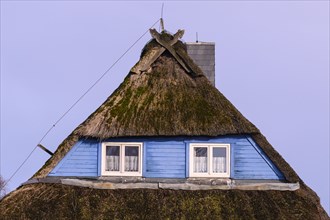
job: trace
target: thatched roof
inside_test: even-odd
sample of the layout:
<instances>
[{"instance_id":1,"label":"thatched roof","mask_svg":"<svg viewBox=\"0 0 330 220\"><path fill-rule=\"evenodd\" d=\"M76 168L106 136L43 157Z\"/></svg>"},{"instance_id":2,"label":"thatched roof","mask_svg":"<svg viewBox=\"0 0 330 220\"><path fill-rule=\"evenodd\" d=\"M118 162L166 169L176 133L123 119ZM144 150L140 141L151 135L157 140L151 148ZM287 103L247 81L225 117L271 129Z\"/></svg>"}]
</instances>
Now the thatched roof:
<instances>
[{"instance_id":1,"label":"thatched roof","mask_svg":"<svg viewBox=\"0 0 330 220\"><path fill-rule=\"evenodd\" d=\"M307 189L300 189L296 191L259 191L225 190L187 191L139 189L111 190L105 190L85 188L58 184L40 184L26 185L18 189L5 198L0 202L0 219L120 219L247 219L251 220L256 219L296 219L325 220L329 218L320 205L317 197Z\"/></svg>"},{"instance_id":2,"label":"thatched roof","mask_svg":"<svg viewBox=\"0 0 330 220\"><path fill-rule=\"evenodd\" d=\"M174 46L177 52L192 70L188 74L172 55L166 51L153 63L147 71L139 73L135 73L137 67L147 59L161 47L152 40L144 50L140 61L136 64L120 86L84 123L80 125L76 131L79 136L99 138L138 136L215 136L231 134L259 133L258 129L250 122L214 87L210 83L200 70L188 56L183 43L179 41Z\"/></svg>"},{"instance_id":3,"label":"thatched roof","mask_svg":"<svg viewBox=\"0 0 330 220\"><path fill-rule=\"evenodd\" d=\"M327 215L321 206L317 195L307 187L290 166L274 149L256 127L243 116L208 80L187 54L184 43L179 41L173 45L174 51L184 63L185 68L168 50L161 51L162 47L153 39L143 49L140 60L131 70L124 81L98 109L69 135L58 148L54 154L34 176L34 178L45 178L80 138L91 138L104 139L116 137L159 136L201 136L250 135L254 140L281 171L287 182L299 182L301 189L294 191L252 191L230 190L191 191L153 190L144 189L120 190L101 190L54 184L41 183L25 185L11 193L0 202L0 212L9 219L17 218L44 219L52 218L63 219L101 219L105 218L130 219L134 218L145 219L183 218L252 219L328 219ZM174 38L170 34L163 33L160 38L168 43ZM155 60L150 64L150 58Z\"/></svg>"}]
</instances>

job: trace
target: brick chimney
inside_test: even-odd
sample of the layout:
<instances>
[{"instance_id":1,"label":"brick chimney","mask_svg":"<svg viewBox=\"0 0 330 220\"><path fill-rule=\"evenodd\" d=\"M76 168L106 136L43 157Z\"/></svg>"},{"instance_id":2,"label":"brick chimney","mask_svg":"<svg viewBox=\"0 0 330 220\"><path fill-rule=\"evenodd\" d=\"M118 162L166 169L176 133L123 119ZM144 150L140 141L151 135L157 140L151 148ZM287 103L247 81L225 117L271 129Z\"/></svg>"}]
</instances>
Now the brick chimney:
<instances>
[{"instance_id":1,"label":"brick chimney","mask_svg":"<svg viewBox=\"0 0 330 220\"><path fill-rule=\"evenodd\" d=\"M187 42L186 45L188 54L201 69L208 79L209 79L213 86L215 86L215 43L213 42Z\"/></svg>"}]
</instances>

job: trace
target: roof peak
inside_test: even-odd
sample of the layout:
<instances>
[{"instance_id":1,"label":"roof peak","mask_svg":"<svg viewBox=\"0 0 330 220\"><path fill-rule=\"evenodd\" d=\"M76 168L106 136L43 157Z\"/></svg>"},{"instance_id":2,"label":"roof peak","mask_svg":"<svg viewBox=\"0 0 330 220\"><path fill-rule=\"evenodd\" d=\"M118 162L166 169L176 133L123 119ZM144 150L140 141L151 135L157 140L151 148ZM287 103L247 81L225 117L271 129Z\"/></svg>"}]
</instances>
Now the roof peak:
<instances>
[{"instance_id":1,"label":"roof peak","mask_svg":"<svg viewBox=\"0 0 330 220\"><path fill-rule=\"evenodd\" d=\"M170 40L162 39L161 35L155 30L157 29L150 29L150 33L151 35L157 42L159 44L163 47L160 51L160 53L157 53L157 58L166 50L170 52L171 54L176 60L185 70L186 72L190 73L191 70L190 69L181 58L173 47L173 45L177 43L179 39L181 39L184 34L184 30L178 30L177 33L172 36L173 38Z\"/></svg>"},{"instance_id":2,"label":"roof peak","mask_svg":"<svg viewBox=\"0 0 330 220\"><path fill-rule=\"evenodd\" d=\"M150 33L153 39L149 41L143 49L141 55L140 60L131 70L132 73L140 74L147 71L156 60L166 51L174 58L185 71L189 75L194 77L199 76L203 76L202 70L197 66L187 53L187 49L185 44L180 40L184 34L184 30L179 29L176 33L172 35L171 33L165 30L159 33L156 29L150 29Z\"/></svg>"}]
</instances>

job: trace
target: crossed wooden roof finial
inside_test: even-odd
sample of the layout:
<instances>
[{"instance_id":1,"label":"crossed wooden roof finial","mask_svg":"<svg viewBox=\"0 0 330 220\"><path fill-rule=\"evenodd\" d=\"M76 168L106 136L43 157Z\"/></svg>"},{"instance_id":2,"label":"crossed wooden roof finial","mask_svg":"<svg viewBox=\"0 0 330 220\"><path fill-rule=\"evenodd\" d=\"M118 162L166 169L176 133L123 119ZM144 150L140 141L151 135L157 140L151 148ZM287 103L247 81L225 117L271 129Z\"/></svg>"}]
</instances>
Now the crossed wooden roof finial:
<instances>
[{"instance_id":1,"label":"crossed wooden roof finial","mask_svg":"<svg viewBox=\"0 0 330 220\"><path fill-rule=\"evenodd\" d=\"M140 62L131 69L131 72L140 73L145 71L149 69L152 63L155 62L158 57L166 50L168 50L181 66L189 73L191 72L190 68L187 65L178 54L173 47L174 44L178 42L179 38L180 40L184 34L184 30L178 30L176 34L173 35L173 39L169 41L164 41L166 40L161 39L161 35L154 29L150 29L151 36L162 46L161 48L157 48L157 50L153 51L150 56L141 58Z\"/></svg>"},{"instance_id":2,"label":"crossed wooden roof finial","mask_svg":"<svg viewBox=\"0 0 330 220\"><path fill-rule=\"evenodd\" d=\"M189 74L190 70L172 47L183 35L184 34L184 30L178 30L178 32L174 35L172 36L174 37L171 41L167 42L161 39L160 34L154 29L150 29L151 36L161 45L163 46L162 51L160 54L160 55L167 49L173 56L184 69L185 69Z\"/></svg>"}]
</instances>

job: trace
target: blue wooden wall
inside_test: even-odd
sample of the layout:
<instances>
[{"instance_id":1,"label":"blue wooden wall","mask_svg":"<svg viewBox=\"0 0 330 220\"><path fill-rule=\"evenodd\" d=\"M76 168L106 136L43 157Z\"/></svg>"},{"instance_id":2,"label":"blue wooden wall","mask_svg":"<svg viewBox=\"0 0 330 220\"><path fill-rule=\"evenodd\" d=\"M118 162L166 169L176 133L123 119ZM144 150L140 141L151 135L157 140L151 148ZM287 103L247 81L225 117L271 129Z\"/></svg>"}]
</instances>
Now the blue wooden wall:
<instances>
[{"instance_id":1,"label":"blue wooden wall","mask_svg":"<svg viewBox=\"0 0 330 220\"><path fill-rule=\"evenodd\" d=\"M255 142L248 136L229 136L225 137L220 137L209 139L204 138L192 139L185 142L189 143L207 142L214 143L225 143L230 144L231 150L231 160L230 169L231 167L230 176L233 179L276 179L274 180L284 179L283 175L270 160ZM189 173L188 168L187 169L187 173ZM189 150L189 148L186 149Z\"/></svg>"},{"instance_id":2,"label":"blue wooden wall","mask_svg":"<svg viewBox=\"0 0 330 220\"><path fill-rule=\"evenodd\" d=\"M236 179L284 179L283 175L269 159L255 142L249 136L226 136L228 137L206 138L186 138L182 137L168 138L151 138L117 139L106 140L112 142L116 141L121 142L143 142L143 165L142 176L149 178L186 178L189 174L189 143L226 143L231 145L231 178ZM101 144L95 140L80 140L60 162L49 175L52 176L100 176L100 164Z\"/></svg>"},{"instance_id":3,"label":"blue wooden wall","mask_svg":"<svg viewBox=\"0 0 330 220\"><path fill-rule=\"evenodd\" d=\"M143 165L144 169L143 170L143 177L176 178L186 178L186 156L185 158L186 152L185 145L183 141L166 141L162 142L158 141L156 142L145 142L144 147L145 145L145 154L146 156Z\"/></svg>"},{"instance_id":4,"label":"blue wooden wall","mask_svg":"<svg viewBox=\"0 0 330 220\"><path fill-rule=\"evenodd\" d=\"M98 176L98 159L99 143L93 140L79 140L67 154L54 169L50 172L49 176L83 176L94 177Z\"/></svg>"},{"instance_id":5,"label":"blue wooden wall","mask_svg":"<svg viewBox=\"0 0 330 220\"><path fill-rule=\"evenodd\" d=\"M282 174L269 159L261 149L257 145L251 138L241 138L236 140L232 142L231 169L231 177L234 179L284 179Z\"/></svg>"}]
</instances>

